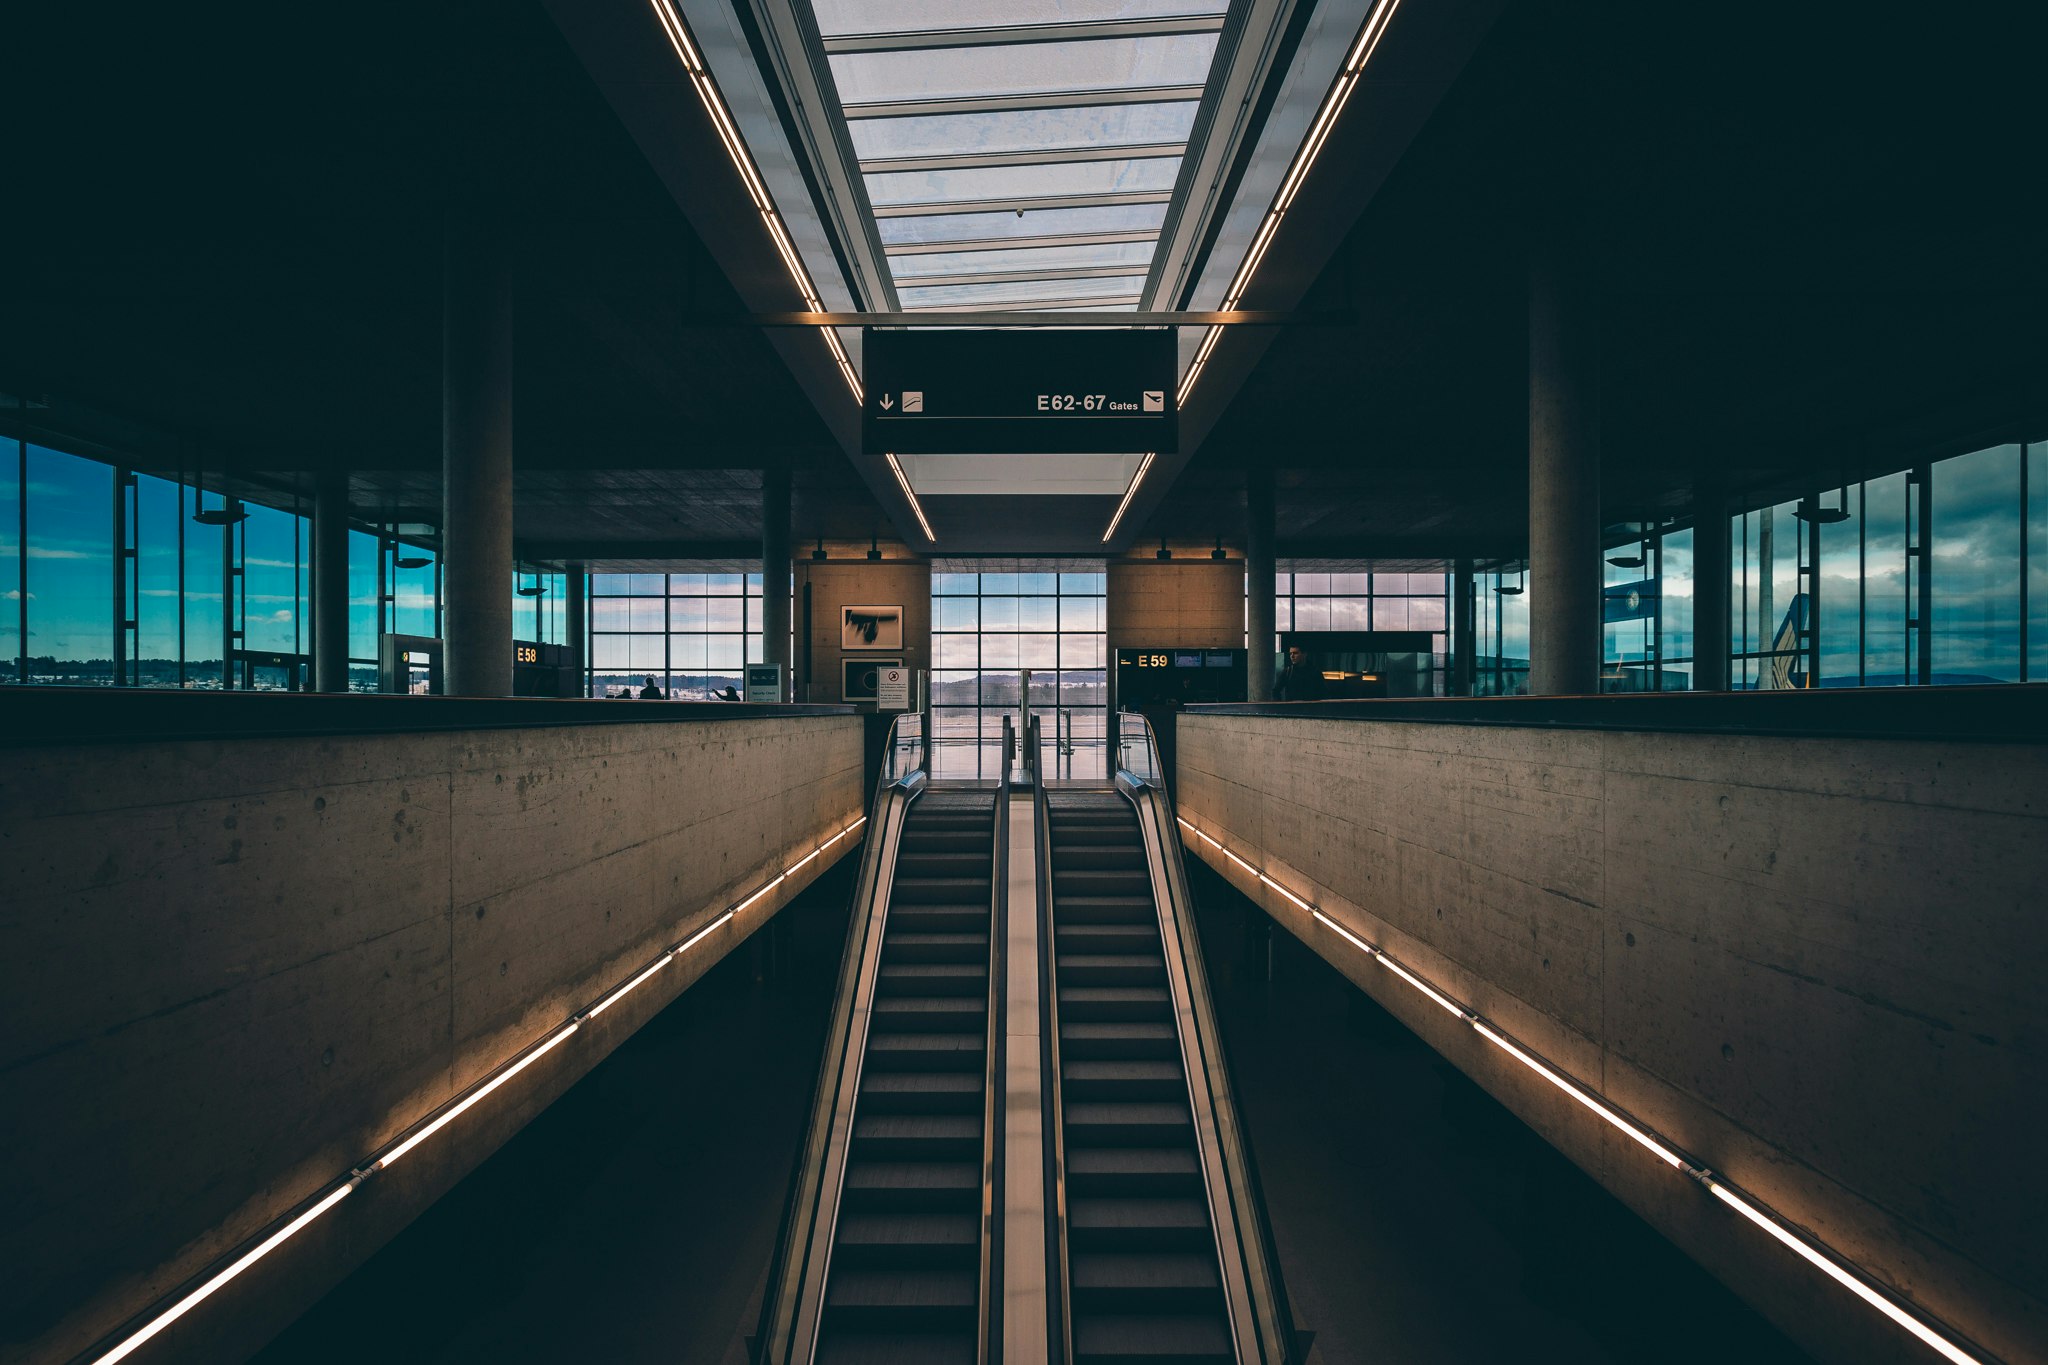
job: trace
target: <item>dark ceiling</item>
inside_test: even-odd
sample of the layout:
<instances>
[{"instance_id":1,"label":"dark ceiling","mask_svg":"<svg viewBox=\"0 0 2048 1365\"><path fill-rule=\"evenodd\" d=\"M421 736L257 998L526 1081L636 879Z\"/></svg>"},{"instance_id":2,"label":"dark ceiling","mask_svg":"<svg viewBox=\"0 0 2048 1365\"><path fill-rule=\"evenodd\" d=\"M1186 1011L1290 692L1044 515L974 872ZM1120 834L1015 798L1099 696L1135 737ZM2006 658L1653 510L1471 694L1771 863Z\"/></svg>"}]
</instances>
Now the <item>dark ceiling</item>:
<instances>
[{"instance_id":1,"label":"dark ceiling","mask_svg":"<svg viewBox=\"0 0 2048 1365\"><path fill-rule=\"evenodd\" d=\"M1517 554L1526 524L1525 261L1533 240L1562 242L1600 305L1609 519L1680 511L1703 471L1773 495L2048 426L2048 178L2039 173L2040 83L2016 7L1967 7L1888 25L1860 5L1783 6L1743 15L1631 1L1514 0L1354 226L1303 306L1355 309L1355 324L1282 330L1142 531L1141 541L1241 539L1246 471L1275 471L1283 553L1336 557ZM146 466L221 469L285 484L318 467L349 467L366 514L431 521L439 492L441 223L451 193L481 196L517 251L518 529L523 548L611 547L622 557L733 553L759 535L759 468L794 468L797 541L888 534L882 512L763 333L706 321L740 312L738 298L540 6L521 1L401 6L397 18L272 6L45 6L7 18L10 149L0 330L0 390L49 397L36 421L117 444Z\"/></svg>"},{"instance_id":2,"label":"dark ceiling","mask_svg":"<svg viewBox=\"0 0 2048 1365\"><path fill-rule=\"evenodd\" d=\"M1241 525L1245 471L1275 468L1282 551L1363 554L1509 552L1527 542L1526 263L1531 244L1548 236L1573 257L1602 318L1605 483L1610 521L1684 509L1697 474L1782 494L2019 434L2048 434L2048 187L2037 170L2042 114L2033 48L2013 7L1964 7L1893 25L1864 5L1792 5L1736 16L1688 6L1524 0L1510 6L1302 304L1356 309L1357 326L1282 331L1225 413L1146 533L1194 534Z\"/></svg>"}]
</instances>

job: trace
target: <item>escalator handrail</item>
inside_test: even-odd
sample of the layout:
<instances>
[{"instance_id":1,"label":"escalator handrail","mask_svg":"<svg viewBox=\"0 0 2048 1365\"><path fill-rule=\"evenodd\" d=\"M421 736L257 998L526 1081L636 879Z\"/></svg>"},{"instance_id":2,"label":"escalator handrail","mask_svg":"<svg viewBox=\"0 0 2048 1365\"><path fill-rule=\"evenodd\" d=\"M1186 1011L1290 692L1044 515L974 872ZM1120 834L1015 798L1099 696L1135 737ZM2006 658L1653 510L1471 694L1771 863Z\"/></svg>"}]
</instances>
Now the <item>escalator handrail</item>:
<instances>
[{"instance_id":1,"label":"escalator handrail","mask_svg":"<svg viewBox=\"0 0 2048 1365\"><path fill-rule=\"evenodd\" d=\"M987 1365L1001 1357L1003 1297L1002 1265L1005 1151L1005 1095L1007 1059L1007 919L1009 816L1009 790L1014 748L1006 742L993 806L988 971L989 988L985 1058L983 1193L978 1361Z\"/></svg>"},{"instance_id":2,"label":"escalator handrail","mask_svg":"<svg viewBox=\"0 0 2048 1365\"><path fill-rule=\"evenodd\" d=\"M1218 1224L1219 1254L1233 1247L1236 1255L1224 1254L1223 1274L1241 1365L1286 1365L1293 1353L1294 1333L1278 1257L1259 1184L1248 1133L1239 1115L1192 910L1177 827L1150 725L1142 716L1127 715L1139 732L1124 739L1143 748L1144 776L1119 768L1116 785L1139 812L1169 956L1169 986L1176 997L1176 1015L1184 1000L1194 1031L1189 1071L1191 1101L1196 1102L1197 1136L1203 1147L1205 1177L1221 1176L1221 1192L1212 1185L1212 1218L1228 1215L1232 1232L1227 1243ZM1205 1096L1192 1094L1199 1083ZM1182 970L1170 970L1176 957Z\"/></svg>"},{"instance_id":3,"label":"escalator handrail","mask_svg":"<svg viewBox=\"0 0 2048 1365\"><path fill-rule=\"evenodd\" d=\"M1041 726L1035 714L1028 723L1036 852L1041 1056L1041 1123L1044 1171L1044 1204L1049 1220L1046 1232L1048 1337L1052 1365L1063 1365L1073 1359L1072 1327L1068 1293L1067 1209L1065 1191L1064 1137L1057 981L1054 968L1057 950L1052 913L1051 827L1044 775Z\"/></svg>"},{"instance_id":4,"label":"escalator handrail","mask_svg":"<svg viewBox=\"0 0 2048 1365\"><path fill-rule=\"evenodd\" d=\"M781 1231L762 1306L755 1359L759 1365L797 1365L813 1356L832 1238L842 1190L852 1096L857 1093L896 856L907 812L928 781L923 763L900 776L888 777L886 760L867 824L869 833L854 896L846 944L809 1125L792 1174ZM899 730L912 713L891 725L891 753Z\"/></svg>"}]
</instances>

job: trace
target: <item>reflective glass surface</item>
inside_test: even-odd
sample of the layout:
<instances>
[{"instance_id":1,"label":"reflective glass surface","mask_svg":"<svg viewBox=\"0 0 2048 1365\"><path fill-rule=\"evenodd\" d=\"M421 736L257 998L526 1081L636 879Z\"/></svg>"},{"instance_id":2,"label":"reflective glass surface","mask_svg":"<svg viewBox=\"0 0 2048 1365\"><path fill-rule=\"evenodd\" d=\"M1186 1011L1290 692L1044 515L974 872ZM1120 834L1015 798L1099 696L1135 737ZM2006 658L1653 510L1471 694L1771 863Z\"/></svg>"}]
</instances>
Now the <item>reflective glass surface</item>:
<instances>
[{"instance_id":1,"label":"reflective glass surface","mask_svg":"<svg viewBox=\"0 0 2048 1365\"><path fill-rule=\"evenodd\" d=\"M1152 241L1060 247L1022 248L924 254L900 257L892 264L897 280L908 283L919 277L983 273L997 271L1029 271L1050 272L1082 268L1120 266L1142 270L1149 264L1154 248Z\"/></svg>"},{"instance_id":2,"label":"reflective glass surface","mask_svg":"<svg viewBox=\"0 0 2048 1365\"><path fill-rule=\"evenodd\" d=\"M1224 14L1227 5L1216 0L942 0L814 0L813 7L821 33L829 37L847 34L907 32L1054 23L1099 22L1131 19Z\"/></svg>"},{"instance_id":3,"label":"reflective glass surface","mask_svg":"<svg viewBox=\"0 0 2048 1365\"><path fill-rule=\"evenodd\" d=\"M829 59L842 102L851 105L903 101L1198 85L1205 81L1217 41L1214 33L1204 33L909 51L840 53Z\"/></svg>"},{"instance_id":4,"label":"reflective glass surface","mask_svg":"<svg viewBox=\"0 0 2048 1365\"><path fill-rule=\"evenodd\" d=\"M882 241L887 245L1031 238L1086 233L1158 231L1163 222L1167 206L1161 203L1055 209L949 214L884 218L877 223Z\"/></svg>"},{"instance_id":5,"label":"reflective glass surface","mask_svg":"<svg viewBox=\"0 0 2048 1365\"><path fill-rule=\"evenodd\" d=\"M1198 106L1190 100L1170 103L1095 106L853 120L849 126L856 154L864 160L918 156L992 154L1123 146L1185 143Z\"/></svg>"},{"instance_id":6,"label":"reflective glass surface","mask_svg":"<svg viewBox=\"0 0 2048 1365\"><path fill-rule=\"evenodd\" d=\"M871 201L878 207L914 204L1169 191L1180 166L1179 157L1088 162L1011 165L878 174L865 177Z\"/></svg>"},{"instance_id":7,"label":"reflective glass surface","mask_svg":"<svg viewBox=\"0 0 2048 1365\"><path fill-rule=\"evenodd\" d=\"M906 308L1044 301L1074 301L1128 297L1142 288L1143 276L1089 279L1011 281L995 284L922 287L900 290L900 296Z\"/></svg>"}]
</instances>

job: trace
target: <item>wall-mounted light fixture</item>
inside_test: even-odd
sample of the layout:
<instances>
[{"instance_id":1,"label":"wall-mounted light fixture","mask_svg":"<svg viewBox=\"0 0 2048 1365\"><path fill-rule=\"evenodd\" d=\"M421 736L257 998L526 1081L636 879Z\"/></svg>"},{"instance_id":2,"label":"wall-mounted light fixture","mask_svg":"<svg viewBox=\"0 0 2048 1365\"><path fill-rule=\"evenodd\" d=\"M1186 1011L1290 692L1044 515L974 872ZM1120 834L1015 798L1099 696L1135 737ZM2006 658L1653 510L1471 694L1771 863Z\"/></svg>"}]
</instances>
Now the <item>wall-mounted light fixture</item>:
<instances>
[{"instance_id":1,"label":"wall-mounted light fixture","mask_svg":"<svg viewBox=\"0 0 2048 1365\"><path fill-rule=\"evenodd\" d=\"M1986 1365L1982 1358L1964 1347L1959 1336L1912 1311L1878 1287L1877 1281L1824 1243L1787 1223L1783 1218L1704 1165L1690 1160L1680 1148L1577 1082L1477 1013L1393 958L1329 914L1284 886L1182 816L1175 816L1180 825L1258 881L1304 911L1356 951L1373 960L1439 1008L1465 1023L1480 1037L1702 1188L1954 1365Z\"/></svg>"},{"instance_id":2,"label":"wall-mounted light fixture","mask_svg":"<svg viewBox=\"0 0 2048 1365\"><path fill-rule=\"evenodd\" d=\"M729 907L684 940L664 949L654 960L541 1038L495 1067L476 1083L341 1178L238 1254L228 1258L197 1287L171 1301L99 1355L88 1357L94 1365L111 1365L125 1359L332 1208L366 1181L374 1178L578 1032L584 1026L800 870L861 827L869 818L864 813L742 900Z\"/></svg>"}]
</instances>

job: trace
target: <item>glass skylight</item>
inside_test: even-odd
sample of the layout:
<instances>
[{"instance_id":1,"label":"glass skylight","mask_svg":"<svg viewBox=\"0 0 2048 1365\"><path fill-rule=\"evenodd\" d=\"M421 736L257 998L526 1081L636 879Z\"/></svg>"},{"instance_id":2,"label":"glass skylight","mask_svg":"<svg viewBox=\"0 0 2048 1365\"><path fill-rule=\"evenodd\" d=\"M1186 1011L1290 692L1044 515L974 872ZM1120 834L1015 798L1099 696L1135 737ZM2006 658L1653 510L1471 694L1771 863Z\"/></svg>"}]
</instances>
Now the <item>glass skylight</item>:
<instances>
[{"instance_id":1,"label":"glass skylight","mask_svg":"<svg viewBox=\"0 0 2048 1365\"><path fill-rule=\"evenodd\" d=\"M1140 302L1213 64L1229 0L809 0L901 308L1128 309Z\"/></svg>"}]
</instances>

